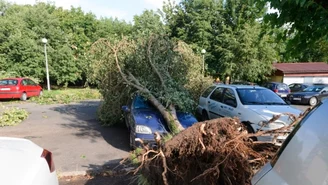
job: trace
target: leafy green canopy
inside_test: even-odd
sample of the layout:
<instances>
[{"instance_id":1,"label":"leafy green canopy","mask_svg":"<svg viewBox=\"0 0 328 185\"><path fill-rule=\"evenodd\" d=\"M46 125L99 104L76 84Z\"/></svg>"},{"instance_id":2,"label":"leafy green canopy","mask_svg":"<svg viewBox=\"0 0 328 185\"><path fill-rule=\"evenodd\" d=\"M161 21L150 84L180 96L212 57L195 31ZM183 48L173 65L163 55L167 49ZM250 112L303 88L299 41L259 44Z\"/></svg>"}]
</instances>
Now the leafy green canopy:
<instances>
[{"instance_id":1,"label":"leafy green canopy","mask_svg":"<svg viewBox=\"0 0 328 185\"><path fill-rule=\"evenodd\" d=\"M48 40L47 48L50 78L52 82L58 85L68 85L68 83L73 83L80 82L82 85L87 79L88 68L90 64L87 54L91 44L100 38L118 37L122 34L130 34L132 26L126 22L115 19L111 19L103 18L98 20L92 13L85 13L79 8L72 8L68 11L61 8L56 8L54 4L38 2L34 5L19 5L13 4L0 0L0 11L4 12L3 16L0 16L0 43L0 71L5 71L14 73L18 76L28 76L38 78L43 82L45 78L45 67L44 46L40 39L47 38Z\"/></svg>"},{"instance_id":2,"label":"leafy green canopy","mask_svg":"<svg viewBox=\"0 0 328 185\"><path fill-rule=\"evenodd\" d=\"M208 66L207 72L210 74L218 74L222 77L231 76L235 79L240 79L254 81L262 80L264 76L271 73L272 62L276 60L277 54L271 41L273 39L268 35L264 34L265 32L260 20L266 10L264 5L253 0L184 0L177 5L170 2L164 6L163 10L166 14L165 20L170 28L172 37L180 39L193 46L194 50L200 54L201 49L206 49L205 59Z\"/></svg>"},{"instance_id":3,"label":"leafy green canopy","mask_svg":"<svg viewBox=\"0 0 328 185\"><path fill-rule=\"evenodd\" d=\"M121 105L127 104L127 99L131 96L130 92L138 92L148 98L155 97L168 111L172 110L170 106L176 107L180 110L187 111L192 111L195 105L194 96L198 98L203 88L209 84L201 75L201 57L195 55L188 45L182 42L175 42L164 36L156 35L151 35L148 37L142 37L131 39L124 39L115 41L111 41L103 39L96 42L92 48L92 53L94 57L92 68L93 74L91 78L99 83L99 87L104 98L103 106L100 110L102 121L110 125L116 123L120 117L120 111Z\"/></svg>"},{"instance_id":4,"label":"leafy green canopy","mask_svg":"<svg viewBox=\"0 0 328 185\"><path fill-rule=\"evenodd\" d=\"M265 17L266 21L271 23L275 27L282 28L283 32L279 34L278 39L282 39L287 44L284 52L284 60L289 61L327 61L328 57L327 50L328 41L327 43L328 15L328 2L325 0L288 0L284 1L278 0L266 0L263 2L269 2L272 7L278 10L278 12L269 14Z\"/></svg>"}]
</instances>

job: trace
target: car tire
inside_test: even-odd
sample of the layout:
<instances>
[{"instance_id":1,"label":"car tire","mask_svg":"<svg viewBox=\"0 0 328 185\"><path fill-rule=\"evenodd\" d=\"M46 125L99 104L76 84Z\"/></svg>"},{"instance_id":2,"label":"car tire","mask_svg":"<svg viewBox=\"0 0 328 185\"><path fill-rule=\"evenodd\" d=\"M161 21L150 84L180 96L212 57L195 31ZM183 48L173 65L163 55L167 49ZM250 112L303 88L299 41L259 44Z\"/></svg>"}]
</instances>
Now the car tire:
<instances>
[{"instance_id":1,"label":"car tire","mask_svg":"<svg viewBox=\"0 0 328 185\"><path fill-rule=\"evenodd\" d=\"M316 105L318 102L317 98L315 97L311 97L309 101L309 105L312 106Z\"/></svg>"},{"instance_id":2,"label":"car tire","mask_svg":"<svg viewBox=\"0 0 328 185\"><path fill-rule=\"evenodd\" d=\"M130 131L130 149L133 150L134 150L136 146L135 145L135 137L132 131Z\"/></svg>"},{"instance_id":3,"label":"car tire","mask_svg":"<svg viewBox=\"0 0 328 185\"><path fill-rule=\"evenodd\" d=\"M203 110L202 113L202 121L210 120L209 119L209 115L208 117L207 111Z\"/></svg>"},{"instance_id":4,"label":"car tire","mask_svg":"<svg viewBox=\"0 0 328 185\"><path fill-rule=\"evenodd\" d=\"M255 133L255 132L253 128L250 124L251 123L242 123L246 129L247 133L250 134ZM253 141L257 141L257 137L251 137L249 138Z\"/></svg>"},{"instance_id":5,"label":"car tire","mask_svg":"<svg viewBox=\"0 0 328 185\"><path fill-rule=\"evenodd\" d=\"M27 100L27 94L24 92L23 92L20 98L20 100L25 101Z\"/></svg>"}]
</instances>

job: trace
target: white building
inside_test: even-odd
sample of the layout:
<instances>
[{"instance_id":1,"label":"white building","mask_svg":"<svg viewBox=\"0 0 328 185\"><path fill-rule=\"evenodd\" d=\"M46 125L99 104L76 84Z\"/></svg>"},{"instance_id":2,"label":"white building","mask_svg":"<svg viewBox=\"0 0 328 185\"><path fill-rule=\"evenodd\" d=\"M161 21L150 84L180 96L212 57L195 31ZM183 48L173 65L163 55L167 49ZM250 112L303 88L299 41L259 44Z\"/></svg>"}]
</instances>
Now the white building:
<instances>
[{"instance_id":1,"label":"white building","mask_svg":"<svg viewBox=\"0 0 328 185\"><path fill-rule=\"evenodd\" d=\"M324 83L328 84L328 64L324 62L310 62L306 63L275 63L274 66L274 74L271 78L272 81L278 82L282 82L287 84L296 83Z\"/></svg>"}]
</instances>

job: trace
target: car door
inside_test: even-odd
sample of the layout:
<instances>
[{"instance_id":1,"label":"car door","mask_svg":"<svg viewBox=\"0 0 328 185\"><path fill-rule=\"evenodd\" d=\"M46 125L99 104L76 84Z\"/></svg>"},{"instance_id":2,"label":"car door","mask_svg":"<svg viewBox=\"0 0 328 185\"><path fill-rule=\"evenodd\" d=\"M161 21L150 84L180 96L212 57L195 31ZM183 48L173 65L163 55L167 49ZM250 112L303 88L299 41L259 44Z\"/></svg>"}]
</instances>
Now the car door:
<instances>
[{"instance_id":1,"label":"car door","mask_svg":"<svg viewBox=\"0 0 328 185\"><path fill-rule=\"evenodd\" d=\"M222 115L226 117L233 117L238 116L237 113L236 109L237 107L236 93L235 92L232 88L225 88L223 95L221 109Z\"/></svg>"},{"instance_id":2,"label":"car door","mask_svg":"<svg viewBox=\"0 0 328 185\"><path fill-rule=\"evenodd\" d=\"M326 87L321 90L319 96L318 94L318 99L321 100L328 97L328 87Z\"/></svg>"},{"instance_id":3,"label":"car door","mask_svg":"<svg viewBox=\"0 0 328 185\"><path fill-rule=\"evenodd\" d=\"M39 90L37 84L31 80L30 79L26 79L27 81L29 92L29 96L37 96L39 94Z\"/></svg>"},{"instance_id":4,"label":"car door","mask_svg":"<svg viewBox=\"0 0 328 185\"><path fill-rule=\"evenodd\" d=\"M222 109L221 107L223 106L222 101L223 93L224 89L223 87L219 87L213 91L209 98L207 103L209 115L209 118L212 119L225 116L222 113Z\"/></svg>"},{"instance_id":5,"label":"car door","mask_svg":"<svg viewBox=\"0 0 328 185\"><path fill-rule=\"evenodd\" d=\"M20 84L20 91L22 92L24 92L28 95L26 96L30 96L29 92L29 88L28 84L27 79L23 79Z\"/></svg>"}]
</instances>

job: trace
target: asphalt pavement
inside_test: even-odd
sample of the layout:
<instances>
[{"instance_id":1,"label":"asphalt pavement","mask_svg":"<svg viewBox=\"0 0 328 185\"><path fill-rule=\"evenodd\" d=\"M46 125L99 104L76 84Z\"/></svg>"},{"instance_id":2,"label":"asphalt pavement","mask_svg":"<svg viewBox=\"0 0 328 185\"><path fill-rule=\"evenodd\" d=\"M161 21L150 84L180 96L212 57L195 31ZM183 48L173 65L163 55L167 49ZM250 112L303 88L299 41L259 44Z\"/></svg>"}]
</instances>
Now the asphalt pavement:
<instances>
[{"instance_id":1,"label":"asphalt pavement","mask_svg":"<svg viewBox=\"0 0 328 185\"><path fill-rule=\"evenodd\" d=\"M129 153L129 136L125 127L102 127L96 118L96 110L100 103L99 99L92 101L86 101L65 105L40 105L28 102L8 104L7 106L15 106L26 109L30 114L28 118L17 126L0 128L0 136L16 137L29 139L37 144L53 153L58 176L82 175L89 171L95 171L101 169L107 165L112 166L116 164L123 158L127 157Z\"/></svg>"}]
</instances>

